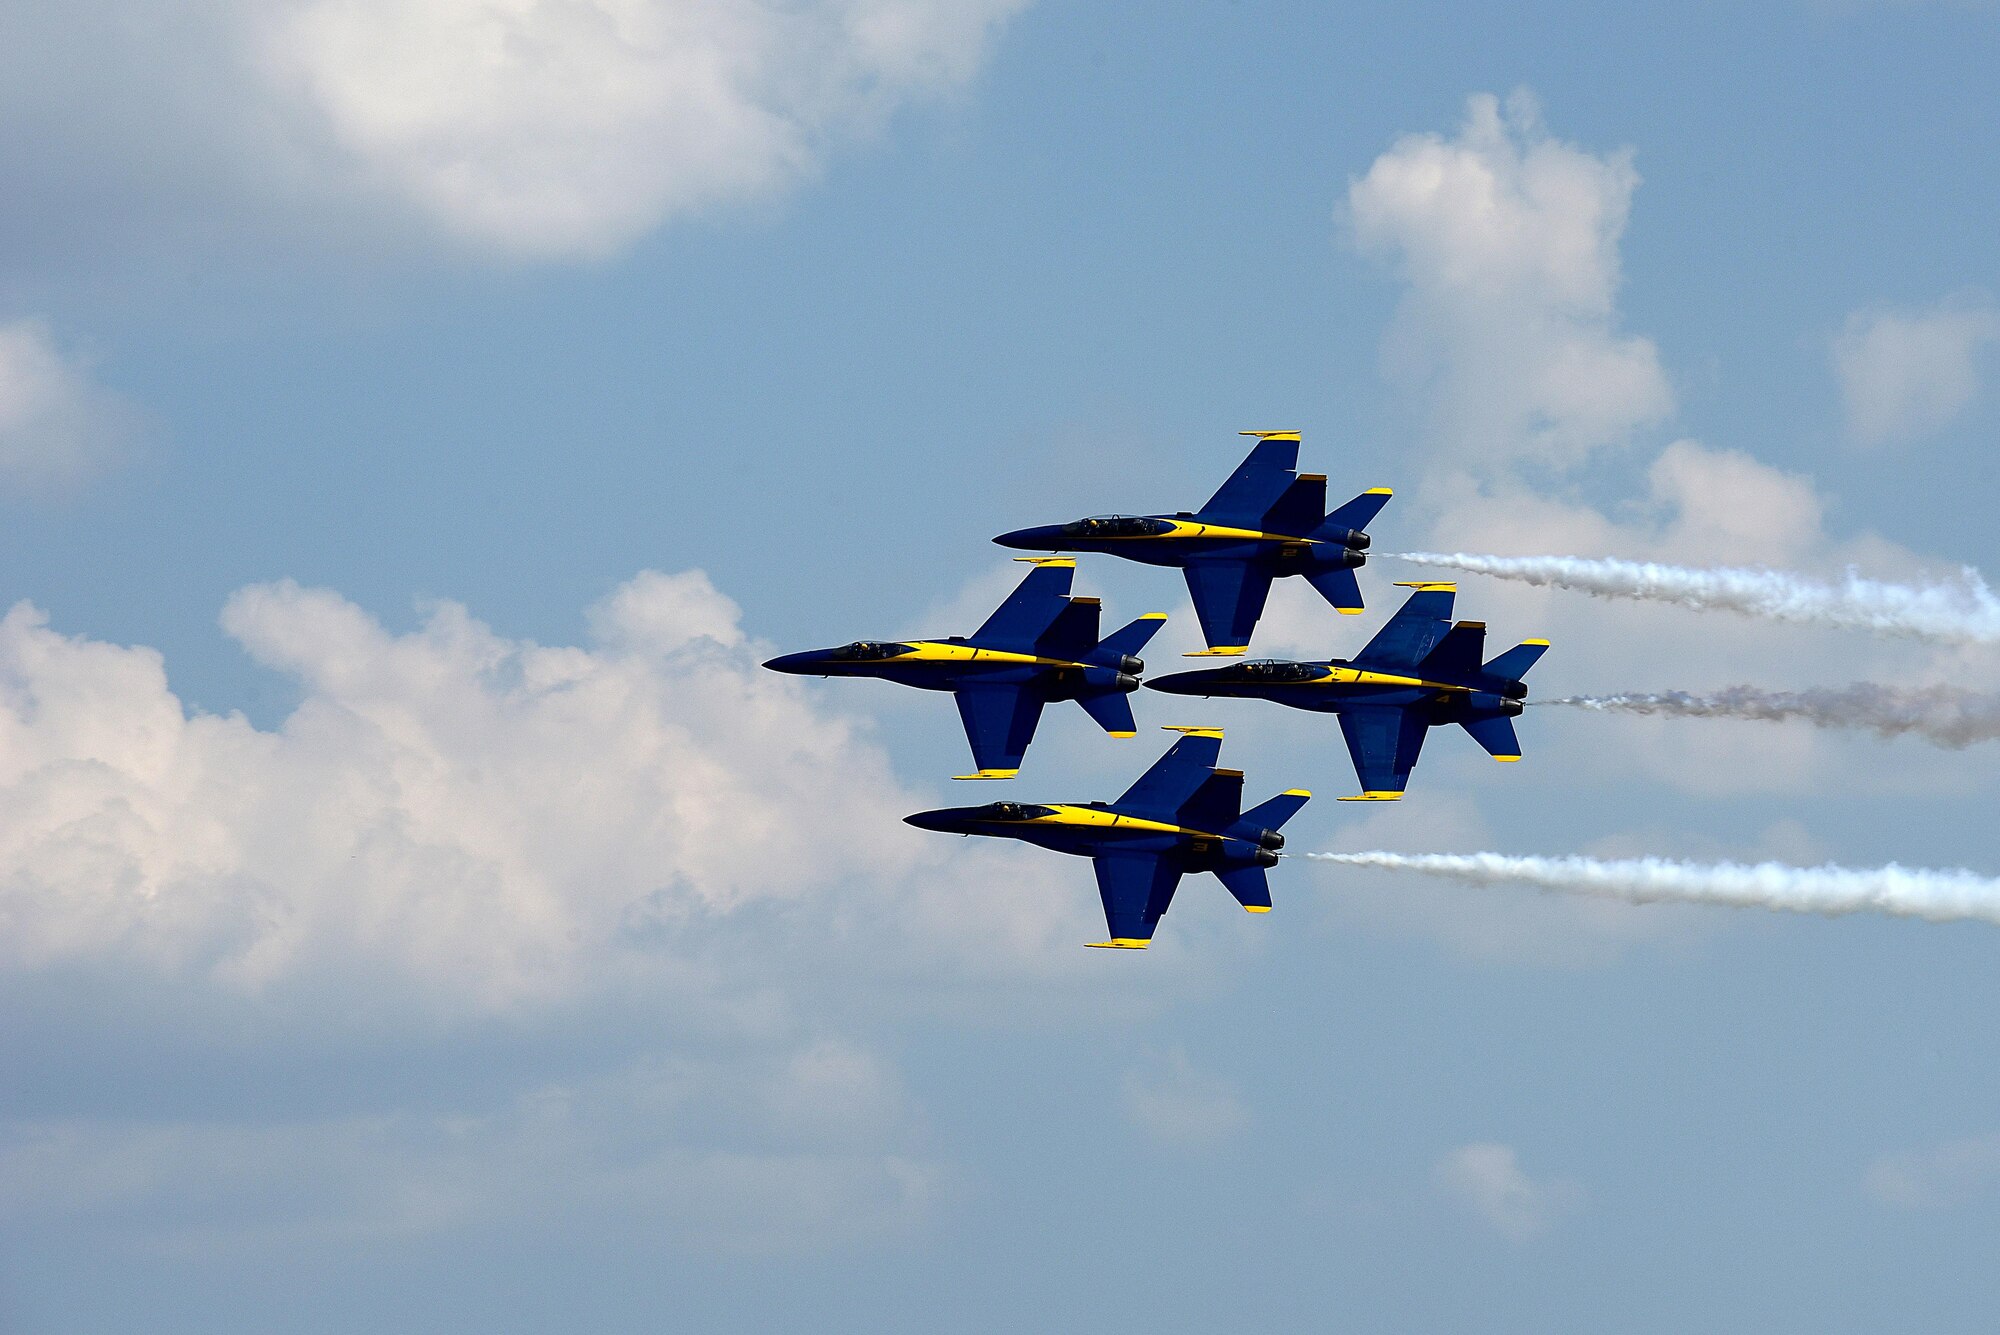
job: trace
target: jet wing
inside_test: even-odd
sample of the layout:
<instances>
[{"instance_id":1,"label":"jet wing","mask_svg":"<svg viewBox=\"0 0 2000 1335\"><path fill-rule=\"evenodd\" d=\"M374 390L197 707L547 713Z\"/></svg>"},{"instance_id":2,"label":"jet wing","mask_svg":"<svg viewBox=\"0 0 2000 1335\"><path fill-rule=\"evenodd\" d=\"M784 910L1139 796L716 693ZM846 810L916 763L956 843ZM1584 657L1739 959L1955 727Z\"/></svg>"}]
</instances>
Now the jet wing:
<instances>
[{"instance_id":1,"label":"jet wing","mask_svg":"<svg viewBox=\"0 0 2000 1335\"><path fill-rule=\"evenodd\" d=\"M1120 809L1144 810L1172 819L1203 786L1212 775L1219 756L1222 735L1219 730L1200 729L1183 736L1130 787L1113 805Z\"/></svg>"},{"instance_id":2,"label":"jet wing","mask_svg":"<svg viewBox=\"0 0 2000 1335\"><path fill-rule=\"evenodd\" d=\"M1293 484L1300 445L1298 433L1275 433L1261 437L1248 455L1198 513L1203 522L1240 527L1257 527Z\"/></svg>"},{"instance_id":3,"label":"jet wing","mask_svg":"<svg viewBox=\"0 0 2000 1335\"><path fill-rule=\"evenodd\" d=\"M1019 686L993 685L973 685L956 690L956 701L979 773L962 778L1011 778L1016 774L1037 727L1044 700Z\"/></svg>"},{"instance_id":4,"label":"jet wing","mask_svg":"<svg viewBox=\"0 0 2000 1335\"><path fill-rule=\"evenodd\" d=\"M1272 578L1268 570L1244 560L1196 560L1185 566L1184 574L1206 643L1213 650L1231 649L1240 652L1246 649L1266 603Z\"/></svg>"},{"instance_id":5,"label":"jet wing","mask_svg":"<svg viewBox=\"0 0 2000 1335\"><path fill-rule=\"evenodd\" d=\"M1362 790L1361 799L1388 800L1400 797L1406 788L1409 775L1418 758L1428 727L1418 709L1385 705L1353 707L1341 711L1338 717Z\"/></svg>"},{"instance_id":6,"label":"jet wing","mask_svg":"<svg viewBox=\"0 0 2000 1335\"><path fill-rule=\"evenodd\" d=\"M1050 628L1069 606L1069 597L1074 575L1074 561L1066 559L1040 560L1006 599L969 638L993 648L1004 648L1018 652L1031 652L1034 642Z\"/></svg>"},{"instance_id":7,"label":"jet wing","mask_svg":"<svg viewBox=\"0 0 2000 1335\"><path fill-rule=\"evenodd\" d=\"M1159 918L1167 911L1184 871L1176 862L1156 854L1114 852L1096 856L1093 861L1110 940L1090 944L1101 947L1144 948L1150 943Z\"/></svg>"},{"instance_id":8,"label":"jet wing","mask_svg":"<svg viewBox=\"0 0 2000 1335\"><path fill-rule=\"evenodd\" d=\"M1388 622L1351 661L1356 664L1416 667L1445 636L1450 626L1455 594L1450 588L1423 588L1412 594Z\"/></svg>"}]
</instances>

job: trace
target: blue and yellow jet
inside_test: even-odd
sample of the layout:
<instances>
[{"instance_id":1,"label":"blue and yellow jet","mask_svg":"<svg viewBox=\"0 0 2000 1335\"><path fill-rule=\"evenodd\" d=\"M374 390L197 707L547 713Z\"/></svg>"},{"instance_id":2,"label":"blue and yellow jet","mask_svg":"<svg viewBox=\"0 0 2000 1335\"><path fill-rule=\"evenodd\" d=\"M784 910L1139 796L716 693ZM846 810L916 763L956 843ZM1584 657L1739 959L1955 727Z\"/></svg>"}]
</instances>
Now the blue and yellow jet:
<instances>
[{"instance_id":1,"label":"blue and yellow jet","mask_svg":"<svg viewBox=\"0 0 2000 1335\"><path fill-rule=\"evenodd\" d=\"M1213 728L1169 727L1184 735L1114 803L1040 805L1011 802L928 811L906 817L908 823L928 830L1019 839L1048 849L1092 858L1110 938L1092 946L1134 949L1147 947L1184 874L1211 871L1249 912L1264 913L1272 906L1265 869L1277 864L1284 839L1278 831L1311 797L1305 790L1291 789L1246 812L1241 810L1243 772L1216 767L1223 732Z\"/></svg>"},{"instance_id":2,"label":"blue and yellow jet","mask_svg":"<svg viewBox=\"0 0 2000 1335\"><path fill-rule=\"evenodd\" d=\"M1455 585L1429 582L1404 585L1417 590L1354 659L1305 662L1256 661L1210 670L1173 674L1147 683L1153 690L1182 695L1264 698L1299 709L1336 712L1363 792L1350 800L1393 800L1402 797L1429 727L1456 723L1499 761L1518 761L1522 754L1512 722L1529 691L1521 679L1549 647L1547 640L1529 640L1481 665L1486 625L1469 621L1452 624Z\"/></svg>"},{"instance_id":3,"label":"blue and yellow jet","mask_svg":"<svg viewBox=\"0 0 2000 1335\"><path fill-rule=\"evenodd\" d=\"M1359 613L1363 605L1354 569L1365 562L1369 538L1364 531L1392 494L1389 488L1373 488L1327 514L1325 476L1295 473L1300 441L1298 432L1244 432L1259 438L1249 455L1200 511L1148 516L1111 515L1007 532L994 540L1004 546L1033 550L1102 552L1148 564L1182 568L1204 635L1208 655L1229 656L1245 654L1274 578L1302 574L1339 612Z\"/></svg>"},{"instance_id":4,"label":"blue and yellow jet","mask_svg":"<svg viewBox=\"0 0 2000 1335\"><path fill-rule=\"evenodd\" d=\"M954 777L964 779L1008 779L1016 776L1046 703L1074 699L1110 735L1127 739L1137 734L1128 695L1138 689L1145 663L1136 656L1166 620L1163 613L1148 613L1100 641L1098 598L1070 597L1075 561L1065 558L1022 558L1035 566L993 614L970 636L939 640L859 641L842 647L791 654L769 660L763 666L781 672L806 675L882 678L925 689L954 692L978 772Z\"/></svg>"}]
</instances>

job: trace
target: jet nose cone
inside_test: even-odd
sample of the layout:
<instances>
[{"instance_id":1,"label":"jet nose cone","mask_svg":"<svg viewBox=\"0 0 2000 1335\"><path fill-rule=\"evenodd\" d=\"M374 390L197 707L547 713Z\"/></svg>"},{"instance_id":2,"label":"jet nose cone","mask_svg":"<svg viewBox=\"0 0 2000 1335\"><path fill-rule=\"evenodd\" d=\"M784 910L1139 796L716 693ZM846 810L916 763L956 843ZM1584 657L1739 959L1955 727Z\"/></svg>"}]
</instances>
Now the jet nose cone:
<instances>
[{"instance_id":1,"label":"jet nose cone","mask_svg":"<svg viewBox=\"0 0 2000 1335\"><path fill-rule=\"evenodd\" d=\"M1010 531L997 536L993 540L996 544L1011 548L1027 550L1057 550L1056 536L1058 528L1051 526L1040 526Z\"/></svg>"},{"instance_id":2,"label":"jet nose cone","mask_svg":"<svg viewBox=\"0 0 2000 1335\"><path fill-rule=\"evenodd\" d=\"M921 829L944 832L957 832L963 827L959 812L947 809L918 812L904 817L905 823Z\"/></svg>"},{"instance_id":3,"label":"jet nose cone","mask_svg":"<svg viewBox=\"0 0 2000 1335\"><path fill-rule=\"evenodd\" d=\"M809 651L778 656L762 663L766 669L789 674L802 674L811 672L824 656L820 653Z\"/></svg>"},{"instance_id":4,"label":"jet nose cone","mask_svg":"<svg viewBox=\"0 0 2000 1335\"><path fill-rule=\"evenodd\" d=\"M1165 693L1191 696L1209 694L1214 674L1211 670L1170 674L1149 679L1145 683L1147 688Z\"/></svg>"}]
</instances>

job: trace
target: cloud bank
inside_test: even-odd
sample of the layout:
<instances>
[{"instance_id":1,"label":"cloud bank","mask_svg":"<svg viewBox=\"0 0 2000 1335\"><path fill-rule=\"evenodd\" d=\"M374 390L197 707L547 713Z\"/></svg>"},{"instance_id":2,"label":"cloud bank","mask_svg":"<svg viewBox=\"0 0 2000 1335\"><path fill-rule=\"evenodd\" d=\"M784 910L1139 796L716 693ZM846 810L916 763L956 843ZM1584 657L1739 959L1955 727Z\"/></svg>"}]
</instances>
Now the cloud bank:
<instances>
[{"instance_id":1,"label":"cloud bank","mask_svg":"<svg viewBox=\"0 0 2000 1335\"><path fill-rule=\"evenodd\" d=\"M1850 315L1831 347L1850 436L1861 445L1876 446L1913 440L1944 429L1975 401L1981 389L1981 359L1987 348L2000 338L2000 314L1989 302L1961 295L1925 309L1858 311Z\"/></svg>"},{"instance_id":2,"label":"cloud bank","mask_svg":"<svg viewBox=\"0 0 2000 1335\"><path fill-rule=\"evenodd\" d=\"M75 483L116 462L131 444L138 426L138 412L121 396L92 382L85 365L61 352L46 324L32 319L0 324L0 480L24 489L45 489Z\"/></svg>"}]
</instances>

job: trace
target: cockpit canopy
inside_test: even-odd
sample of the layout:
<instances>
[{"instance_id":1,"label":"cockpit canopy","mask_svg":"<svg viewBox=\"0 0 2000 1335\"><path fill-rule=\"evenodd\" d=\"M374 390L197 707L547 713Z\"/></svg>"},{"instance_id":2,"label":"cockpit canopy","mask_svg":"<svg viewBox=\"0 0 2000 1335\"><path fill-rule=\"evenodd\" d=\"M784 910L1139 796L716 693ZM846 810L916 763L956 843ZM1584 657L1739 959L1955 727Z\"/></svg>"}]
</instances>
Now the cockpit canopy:
<instances>
[{"instance_id":1,"label":"cockpit canopy","mask_svg":"<svg viewBox=\"0 0 2000 1335\"><path fill-rule=\"evenodd\" d=\"M914 647L906 643L858 641L828 652L827 658L837 661L872 661L888 659L912 652Z\"/></svg>"},{"instance_id":2,"label":"cockpit canopy","mask_svg":"<svg viewBox=\"0 0 2000 1335\"><path fill-rule=\"evenodd\" d=\"M975 814L982 819L1009 821L1025 821L1056 814L1055 809L1049 806L1006 802L995 802L979 808Z\"/></svg>"},{"instance_id":3,"label":"cockpit canopy","mask_svg":"<svg viewBox=\"0 0 2000 1335\"><path fill-rule=\"evenodd\" d=\"M1154 536L1172 532L1175 526L1172 522L1153 518L1116 515L1090 517L1062 525L1060 530L1063 536L1091 538L1121 538Z\"/></svg>"},{"instance_id":4,"label":"cockpit canopy","mask_svg":"<svg viewBox=\"0 0 2000 1335\"><path fill-rule=\"evenodd\" d=\"M1324 669L1316 664L1275 660L1257 660L1241 664L1237 670L1244 678L1265 682L1302 682L1316 680L1324 675Z\"/></svg>"}]
</instances>

